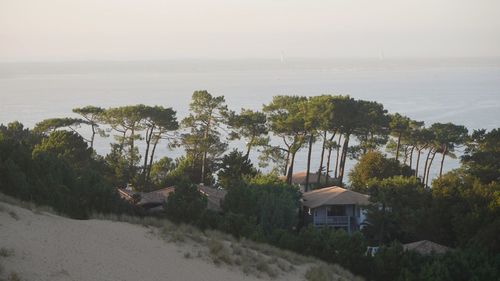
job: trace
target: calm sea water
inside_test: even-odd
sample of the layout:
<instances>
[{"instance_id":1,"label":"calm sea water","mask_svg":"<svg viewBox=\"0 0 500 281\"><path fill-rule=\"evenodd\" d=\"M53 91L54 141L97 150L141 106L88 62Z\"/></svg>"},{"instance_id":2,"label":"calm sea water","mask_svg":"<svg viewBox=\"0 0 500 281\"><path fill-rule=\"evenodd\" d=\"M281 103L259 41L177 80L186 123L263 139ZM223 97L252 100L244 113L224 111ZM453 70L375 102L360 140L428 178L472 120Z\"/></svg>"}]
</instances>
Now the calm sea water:
<instances>
[{"instance_id":1,"label":"calm sea water","mask_svg":"<svg viewBox=\"0 0 500 281\"><path fill-rule=\"evenodd\" d=\"M94 105L106 107L135 104L161 105L175 108L180 118L187 114L191 94L194 90L205 89L216 95L224 95L230 108L238 111L241 107L256 109L269 102L273 95L284 94L309 95L326 94L348 94L356 98L382 102L390 112L399 112L415 119L424 121L429 125L433 122L451 122L464 125L471 129L484 128L489 129L500 127L500 59L410 60L295 60L270 60L206 61L200 60L152 62L95 62L61 63L0 63L0 124L18 120L30 127L44 118L72 116L71 109L87 105ZM99 139L96 144L98 152L104 154L108 151L110 139ZM158 156L167 155L175 158L181 151L169 151L163 146ZM298 156L297 170L305 170L305 158L303 154ZM319 148L318 144L314 151L313 168L317 167ZM447 160L447 170L457 166L457 160ZM233 146L242 146L240 142Z\"/></svg>"}]
</instances>

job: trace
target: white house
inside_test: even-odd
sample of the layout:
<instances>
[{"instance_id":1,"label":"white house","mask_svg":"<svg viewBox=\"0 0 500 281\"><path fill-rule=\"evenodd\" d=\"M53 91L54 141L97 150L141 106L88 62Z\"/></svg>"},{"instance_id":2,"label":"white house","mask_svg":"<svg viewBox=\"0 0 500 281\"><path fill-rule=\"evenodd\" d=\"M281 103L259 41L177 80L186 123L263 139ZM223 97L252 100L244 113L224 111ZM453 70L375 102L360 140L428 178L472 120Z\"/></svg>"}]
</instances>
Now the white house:
<instances>
[{"instance_id":1,"label":"white house","mask_svg":"<svg viewBox=\"0 0 500 281\"><path fill-rule=\"evenodd\" d=\"M365 212L364 208L369 204L369 196L339 187L334 186L303 193L302 203L306 216L306 220L311 223L316 227L326 227L345 230L349 233L361 229L365 220Z\"/></svg>"}]
</instances>

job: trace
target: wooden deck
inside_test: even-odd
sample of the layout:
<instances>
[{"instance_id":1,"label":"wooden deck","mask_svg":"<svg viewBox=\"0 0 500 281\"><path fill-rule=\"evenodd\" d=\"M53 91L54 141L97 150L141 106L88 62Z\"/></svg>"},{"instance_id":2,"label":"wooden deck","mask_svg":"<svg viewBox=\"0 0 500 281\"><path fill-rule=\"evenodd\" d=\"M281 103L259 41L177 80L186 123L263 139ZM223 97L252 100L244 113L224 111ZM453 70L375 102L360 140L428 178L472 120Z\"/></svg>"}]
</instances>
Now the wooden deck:
<instances>
[{"instance_id":1,"label":"wooden deck","mask_svg":"<svg viewBox=\"0 0 500 281\"><path fill-rule=\"evenodd\" d=\"M355 217L349 216L324 216L322 217L318 217L314 218L313 225L316 227L322 227L341 228L345 228L348 233L350 233L354 230L357 229L357 226Z\"/></svg>"}]
</instances>

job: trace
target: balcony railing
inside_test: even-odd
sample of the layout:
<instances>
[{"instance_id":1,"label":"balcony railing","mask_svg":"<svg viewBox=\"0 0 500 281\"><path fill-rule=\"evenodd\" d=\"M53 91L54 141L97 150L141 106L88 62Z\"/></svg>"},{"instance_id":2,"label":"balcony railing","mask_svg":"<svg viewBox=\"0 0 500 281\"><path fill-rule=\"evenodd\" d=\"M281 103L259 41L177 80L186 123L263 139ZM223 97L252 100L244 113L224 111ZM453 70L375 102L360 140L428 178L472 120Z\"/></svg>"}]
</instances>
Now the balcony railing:
<instances>
[{"instance_id":1,"label":"balcony railing","mask_svg":"<svg viewBox=\"0 0 500 281\"><path fill-rule=\"evenodd\" d=\"M323 217L316 217L314 221L314 224L318 226L326 225L331 226L349 226L350 224L350 216L327 216Z\"/></svg>"}]
</instances>

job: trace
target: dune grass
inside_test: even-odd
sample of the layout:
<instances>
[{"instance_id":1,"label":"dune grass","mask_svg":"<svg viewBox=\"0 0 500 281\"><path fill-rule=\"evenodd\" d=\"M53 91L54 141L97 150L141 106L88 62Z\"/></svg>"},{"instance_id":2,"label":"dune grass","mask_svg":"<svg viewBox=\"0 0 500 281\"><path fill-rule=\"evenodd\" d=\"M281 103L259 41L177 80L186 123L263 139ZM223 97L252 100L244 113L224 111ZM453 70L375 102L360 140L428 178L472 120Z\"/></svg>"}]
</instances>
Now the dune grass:
<instances>
[{"instance_id":1,"label":"dune grass","mask_svg":"<svg viewBox=\"0 0 500 281\"><path fill-rule=\"evenodd\" d=\"M323 263L323 264L313 266L307 270L305 277L309 281L362 281L363 279L355 276L351 273L343 268L335 264L327 264Z\"/></svg>"},{"instance_id":2,"label":"dune grass","mask_svg":"<svg viewBox=\"0 0 500 281\"><path fill-rule=\"evenodd\" d=\"M11 272L4 278L1 277L4 275L4 268L2 264L0 264L0 281L20 281L21 279L17 273L15 272ZM1 247L0 250L0 258L7 258L9 257L14 256L14 250L9 248Z\"/></svg>"},{"instance_id":3,"label":"dune grass","mask_svg":"<svg viewBox=\"0 0 500 281\"><path fill-rule=\"evenodd\" d=\"M48 206L37 205L33 202L23 201L13 197L4 194L0 192L0 202L6 203L12 205L14 205L26 209L30 210L36 214L49 213L64 217L67 217L62 214L58 213L52 208ZM5 206L0 206L0 212L8 212L11 217L19 221L19 217L16 212L10 211Z\"/></svg>"},{"instance_id":4,"label":"dune grass","mask_svg":"<svg viewBox=\"0 0 500 281\"><path fill-rule=\"evenodd\" d=\"M7 257L13 256L14 255L14 251L13 249L9 249L4 247L1 247L0 250L0 257L6 258Z\"/></svg>"},{"instance_id":5,"label":"dune grass","mask_svg":"<svg viewBox=\"0 0 500 281\"><path fill-rule=\"evenodd\" d=\"M287 273L294 272L298 266L310 266L305 277L310 281L337 280L354 280L358 281L363 279L355 276L348 271L337 265L330 265L311 257L303 256L293 252L243 238L238 240L234 236L215 230L207 230L203 231L191 225L183 224L175 224L168 220L154 217L139 217L124 215L111 215L95 214L92 219L119 221L152 228L150 232L155 233L168 242L183 244L193 244L202 247L184 252L184 258L200 258L213 263L217 266L225 265L238 268L247 275L253 275L259 277L269 277L273 279Z\"/></svg>"},{"instance_id":6,"label":"dune grass","mask_svg":"<svg viewBox=\"0 0 500 281\"><path fill-rule=\"evenodd\" d=\"M167 219L149 216L142 217L136 216L112 214L93 214L91 219L121 222L148 227L150 233L158 236L167 242L185 244L186 250L183 255L185 259L198 258L214 263L217 267L223 265L240 269L244 274L274 279L282 275L295 272L299 266L309 267L305 278L312 281L335 280L362 280L339 266L327 264L311 257L303 256L293 252L243 238L238 240L234 236L215 230L207 230L203 231L191 225L185 224L175 224ZM0 193L0 201L30 210L37 214L48 213L59 215L49 207L41 207L29 202L25 202ZM0 205L0 211L10 212L5 206ZM18 215L8 214L15 219L20 219ZM9 280L18 280L16 275ZM0 248L0 256L3 252Z\"/></svg>"}]
</instances>

